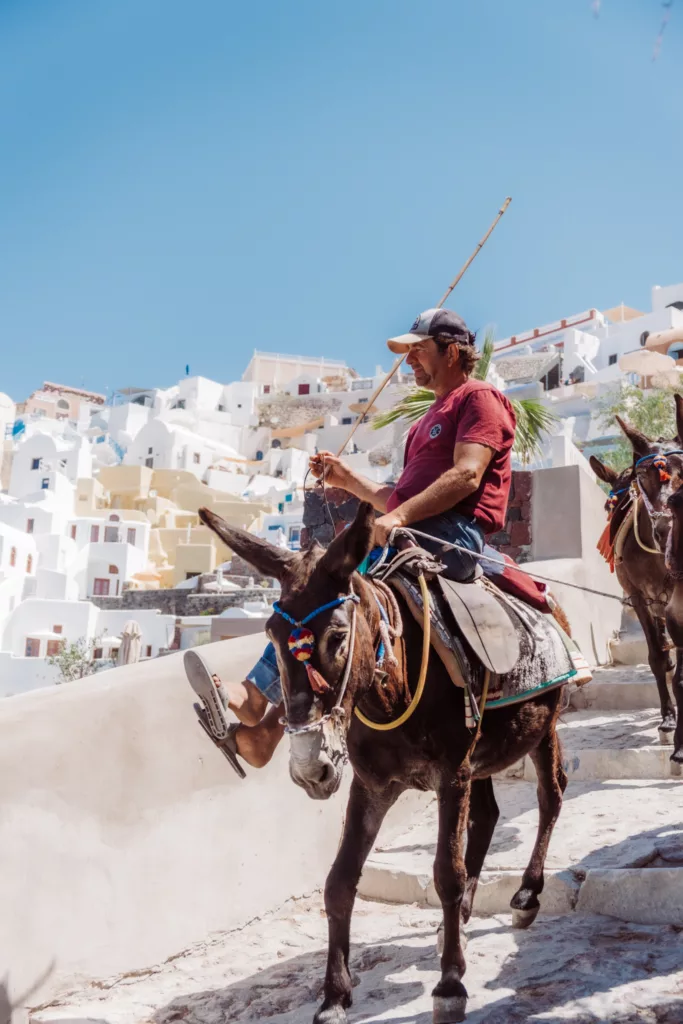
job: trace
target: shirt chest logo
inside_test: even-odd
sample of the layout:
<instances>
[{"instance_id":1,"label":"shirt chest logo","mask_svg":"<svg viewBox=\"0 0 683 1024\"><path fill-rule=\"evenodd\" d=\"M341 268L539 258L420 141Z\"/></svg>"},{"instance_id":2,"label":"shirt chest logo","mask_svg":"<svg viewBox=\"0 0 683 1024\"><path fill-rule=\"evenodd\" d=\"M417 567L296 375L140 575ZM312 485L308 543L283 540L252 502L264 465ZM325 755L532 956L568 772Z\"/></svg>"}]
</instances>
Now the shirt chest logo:
<instances>
[{"instance_id":1,"label":"shirt chest logo","mask_svg":"<svg viewBox=\"0 0 683 1024\"><path fill-rule=\"evenodd\" d=\"M442 432L442 425L438 423L431 428L429 434L429 438L433 439L437 438Z\"/></svg>"}]
</instances>

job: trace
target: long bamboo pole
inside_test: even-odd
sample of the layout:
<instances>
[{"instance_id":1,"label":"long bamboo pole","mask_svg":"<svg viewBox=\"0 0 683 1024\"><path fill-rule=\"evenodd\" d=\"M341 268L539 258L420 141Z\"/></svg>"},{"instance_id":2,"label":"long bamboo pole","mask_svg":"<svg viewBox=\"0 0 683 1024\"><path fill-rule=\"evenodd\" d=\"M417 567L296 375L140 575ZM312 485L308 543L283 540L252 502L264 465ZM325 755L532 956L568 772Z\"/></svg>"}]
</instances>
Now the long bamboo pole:
<instances>
[{"instance_id":1,"label":"long bamboo pole","mask_svg":"<svg viewBox=\"0 0 683 1024\"><path fill-rule=\"evenodd\" d=\"M458 273L440 300L435 308L441 308L454 290L476 257L484 246L511 203L512 197L507 197L491 225L470 256ZM337 453L337 457L341 456L360 425L373 408L378 398L400 367L406 357L407 353L398 358L389 372L374 392L366 408L356 421L343 444Z\"/></svg>"}]
</instances>

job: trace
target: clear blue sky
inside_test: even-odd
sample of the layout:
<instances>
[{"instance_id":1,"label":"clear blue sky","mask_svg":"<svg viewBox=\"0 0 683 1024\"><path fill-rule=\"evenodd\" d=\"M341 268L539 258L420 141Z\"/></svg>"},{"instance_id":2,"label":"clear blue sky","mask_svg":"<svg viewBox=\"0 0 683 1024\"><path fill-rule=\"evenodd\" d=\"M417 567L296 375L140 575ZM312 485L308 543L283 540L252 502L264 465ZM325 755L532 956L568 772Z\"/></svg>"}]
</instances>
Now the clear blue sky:
<instances>
[{"instance_id":1,"label":"clear blue sky","mask_svg":"<svg viewBox=\"0 0 683 1024\"><path fill-rule=\"evenodd\" d=\"M474 328L495 323L500 337L590 307L624 302L648 309L650 286L683 279L683 1L675 3L658 62L651 58L662 15L658 0L603 0L599 19L593 18L590 0L260 0L110 0L0 0L0 388L19 400L46 379L102 390L126 386L167 386L190 371L226 381L240 376L253 348L343 357L362 372L390 362L383 339L408 327L420 309L433 305L492 219L505 194L513 194L512 207L452 302Z\"/></svg>"}]
</instances>

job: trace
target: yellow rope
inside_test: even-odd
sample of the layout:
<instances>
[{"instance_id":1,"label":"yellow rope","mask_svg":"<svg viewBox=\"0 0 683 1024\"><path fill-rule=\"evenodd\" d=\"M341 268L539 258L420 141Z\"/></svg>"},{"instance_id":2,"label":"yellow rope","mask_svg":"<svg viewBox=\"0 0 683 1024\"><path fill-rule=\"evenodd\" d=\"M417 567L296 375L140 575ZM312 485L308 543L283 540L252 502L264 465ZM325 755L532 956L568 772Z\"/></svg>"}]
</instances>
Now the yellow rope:
<instances>
[{"instance_id":1,"label":"yellow rope","mask_svg":"<svg viewBox=\"0 0 683 1024\"><path fill-rule=\"evenodd\" d=\"M430 650L430 636L431 632L430 611L430 598L424 575L420 574L419 583L423 601L423 617L424 615L422 658L418 683L414 696L409 705L399 718L391 722L382 724L371 721L356 707L355 712L356 717L366 726L376 731L389 731L399 727L409 720L419 704L422 697L426 681Z\"/></svg>"},{"instance_id":2,"label":"yellow rope","mask_svg":"<svg viewBox=\"0 0 683 1024\"><path fill-rule=\"evenodd\" d=\"M489 689L491 674L490 670L487 669L485 673L480 708L479 719L475 735L470 746L470 753L473 751L480 737L482 728L484 714L486 707Z\"/></svg>"},{"instance_id":3,"label":"yellow rope","mask_svg":"<svg viewBox=\"0 0 683 1024\"><path fill-rule=\"evenodd\" d=\"M658 555L663 553L658 549L649 547L642 541L639 533L638 520L639 509L638 504L638 498L634 493L633 500L633 507L634 513L633 522L633 526L635 538L640 547L646 552Z\"/></svg>"}]
</instances>

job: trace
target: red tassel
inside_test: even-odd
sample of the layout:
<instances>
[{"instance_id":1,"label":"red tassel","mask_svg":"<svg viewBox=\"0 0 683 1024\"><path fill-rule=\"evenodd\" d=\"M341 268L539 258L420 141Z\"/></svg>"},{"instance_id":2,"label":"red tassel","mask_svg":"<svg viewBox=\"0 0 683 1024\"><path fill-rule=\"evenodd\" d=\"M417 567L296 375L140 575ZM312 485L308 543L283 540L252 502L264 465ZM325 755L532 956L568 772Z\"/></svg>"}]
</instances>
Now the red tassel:
<instances>
[{"instance_id":1,"label":"red tassel","mask_svg":"<svg viewBox=\"0 0 683 1024\"><path fill-rule=\"evenodd\" d=\"M324 678L310 663L310 661L306 661L305 665L310 685L314 692L320 694L328 692L331 688L330 686Z\"/></svg>"},{"instance_id":2,"label":"red tassel","mask_svg":"<svg viewBox=\"0 0 683 1024\"><path fill-rule=\"evenodd\" d=\"M614 572L615 555L614 546L610 539L610 524L608 523L600 537L597 546L599 552L607 562L612 572Z\"/></svg>"},{"instance_id":3,"label":"red tassel","mask_svg":"<svg viewBox=\"0 0 683 1024\"><path fill-rule=\"evenodd\" d=\"M660 481L663 483L668 481L672 478L670 474L664 470L660 469L659 474Z\"/></svg>"}]
</instances>

